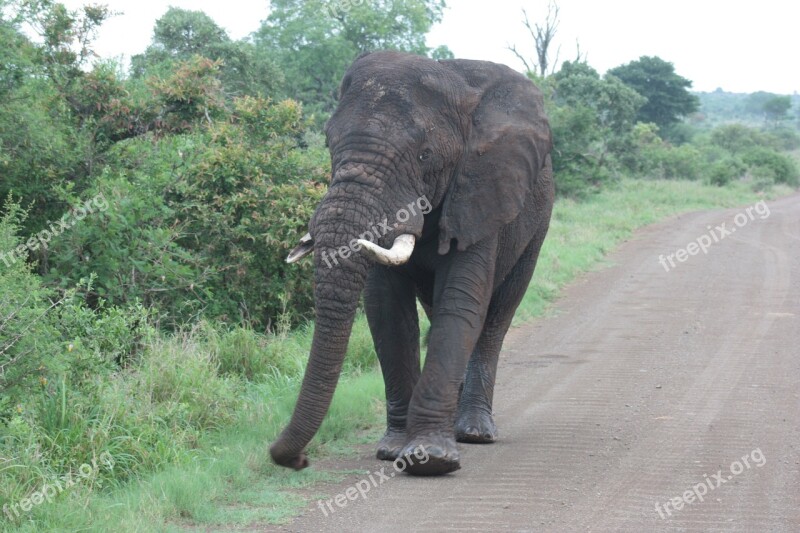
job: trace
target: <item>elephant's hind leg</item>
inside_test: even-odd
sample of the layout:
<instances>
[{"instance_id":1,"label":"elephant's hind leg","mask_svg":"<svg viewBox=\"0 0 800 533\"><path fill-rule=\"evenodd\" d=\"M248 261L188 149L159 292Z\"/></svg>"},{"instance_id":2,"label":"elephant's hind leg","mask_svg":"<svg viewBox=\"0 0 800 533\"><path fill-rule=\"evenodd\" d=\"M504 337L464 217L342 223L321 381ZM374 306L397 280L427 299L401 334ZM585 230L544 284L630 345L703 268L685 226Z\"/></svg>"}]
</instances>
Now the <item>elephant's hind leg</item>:
<instances>
[{"instance_id":1,"label":"elephant's hind leg","mask_svg":"<svg viewBox=\"0 0 800 533\"><path fill-rule=\"evenodd\" d=\"M415 386L420 376L419 330L415 287L411 279L402 273L382 266L374 266L370 272L365 290L365 304L368 321L384 378L387 410L387 431L378 446L377 459L394 460L407 440L406 423L409 403Z\"/></svg>"},{"instance_id":2,"label":"elephant's hind leg","mask_svg":"<svg viewBox=\"0 0 800 533\"><path fill-rule=\"evenodd\" d=\"M492 297L482 333L470 358L456 416L455 429L456 438L459 442L470 443L492 443L498 438L498 432L492 416L492 404L498 359L502 344L515 312L525 293L533 273L541 244L543 239L534 239L528 246L514 267Z\"/></svg>"}]
</instances>

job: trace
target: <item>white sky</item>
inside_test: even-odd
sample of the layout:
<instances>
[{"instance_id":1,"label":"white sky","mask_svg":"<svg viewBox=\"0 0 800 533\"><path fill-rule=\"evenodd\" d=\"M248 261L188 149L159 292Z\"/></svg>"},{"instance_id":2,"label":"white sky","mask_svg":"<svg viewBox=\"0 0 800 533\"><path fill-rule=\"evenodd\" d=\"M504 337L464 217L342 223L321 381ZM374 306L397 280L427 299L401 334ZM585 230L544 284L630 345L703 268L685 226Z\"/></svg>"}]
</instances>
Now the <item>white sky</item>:
<instances>
[{"instance_id":1,"label":"white sky","mask_svg":"<svg viewBox=\"0 0 800 533\"><path fill-rule=\"evenodd\" d=\"M577 39L590 64L600 72L646 55L656 55L674 64L679 74L693 81L695 90L712 91L718 87L735 92L751 92L762 90L784 94L800 91L800 75L796 55L800 50L800 3L771 0L752 2L693 0L647 1L623 0L559 0L560 24L556 43L561 45L560 60L575 58ZM445 43L457 57L498 61L521 70L523 65L505 48L511 44L533 56L532 40L522 24L521 8L525 6L532 22L543 19L548 0L494 0L487 2L476 0L449 0L444 19L429 35L428 44L434 47ZM130 56L144 50L149 43L155 21L171 6L205 11L236 40L256 30L269 11L268 0L170 0L166 2L151 0L91 0L107 4L115 11L124 13L104 23L96 48L102 57ZM63 0L71 9L84 4L85 0Z\"/></svg>"}]
</instances>

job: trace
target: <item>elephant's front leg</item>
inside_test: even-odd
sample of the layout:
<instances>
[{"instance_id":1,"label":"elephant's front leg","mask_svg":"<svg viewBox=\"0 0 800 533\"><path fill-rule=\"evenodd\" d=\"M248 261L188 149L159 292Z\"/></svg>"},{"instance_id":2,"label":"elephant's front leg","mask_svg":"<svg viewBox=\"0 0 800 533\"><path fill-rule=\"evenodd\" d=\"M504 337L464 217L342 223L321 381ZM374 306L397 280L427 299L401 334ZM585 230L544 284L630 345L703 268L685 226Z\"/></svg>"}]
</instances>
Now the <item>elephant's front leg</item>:
<instances>
[{"instance_id":1,"label":"elephant's front leg","mask_svg":"<svg viewBox=\"0 0 800 533\"><path fill-rule=\"evenodd\" d=\"M442 267L436 271L431 327L425 364L421 377L414 390L408 413L407 429L409 440L401 454L407 458L407 471L412 474L429 475L445 474L460 468L453 426L458 399L458 389L463 379L468 359L474 348L483 327L492 290L495 260L496 240L491 239L477 244L463 252L453 252L446 258ZM428 458L424 464L411 455L422 447Z\"/></svg>"},{"instance_id":2,"label":"elephant's front leg","mask_svg":"<svg viewBox=\"0 0 800 533\"><path fill-rule=\"evenodd\" d=\"M366 313L385 382L387 413L387 429L377 448L377 459L393 460L397 458L403 446L407 442L406 429L407 411L414 387L420 375L419 329L414 285L411 279L401 271L382 266L376 266L371 269L367 282L365 295Z\"/></svg>"}]
</instances>

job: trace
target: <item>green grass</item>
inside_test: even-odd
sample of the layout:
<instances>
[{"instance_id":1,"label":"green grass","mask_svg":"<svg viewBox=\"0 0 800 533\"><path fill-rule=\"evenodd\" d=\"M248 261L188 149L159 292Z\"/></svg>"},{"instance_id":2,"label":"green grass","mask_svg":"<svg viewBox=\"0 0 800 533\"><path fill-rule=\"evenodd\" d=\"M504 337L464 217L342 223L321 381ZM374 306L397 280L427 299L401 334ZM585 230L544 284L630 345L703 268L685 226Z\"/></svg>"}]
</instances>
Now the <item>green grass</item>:
<instances>
[{"instance_id":1,"label":"green grass","mask_svg":"<svg viewBox=\"0 0 800 533\"><path fill-rule=\"evenodd\" d=\"M0 462L0 503L17 503L67 472L75 472L84 461L87 437L99 440L115 460L114 468L64 491L51 502L41 503L12 524L0 517L2 531L154 531L175 530L195 524L244 524L285 520L306 502L291 492L342 476L312 469L297 473L272 465L267 449L291 414L311 342L310 326L288 334L269 337L241 329L223 333L204 323L191 331L175 336L153 338L138 364L99 386L97 405L84 405L85 398L71 392L56 396L42 410L58 419L64 410L72 413L55 431L45 455L72 458L56 463L42 461L42 426L31 427L23 413L11 426L21 426L17 434L3 435L3 450L14 452L16 457ZM376 439L383 416L382 381L375 369L373 348L364 316L358 317L345 366L346 372L329 414L310 450L314 458L352 453L352 444Z\"/></svg>"},{"instance_id":2,"label":"green grass","mask_svg":"<svg viewBox=\"0 0 800 533\"><path fill-rule=\"evenodd\" d=\"M91 396L72 391L66 382L48 405L37 406L52 421L45 440L23 412L9 424L10 432L0 438L0 503L17 502L56 477L76 468L97 450L108 450L116 462L113 471L98 474L40 505L12 525L0 516L3 531L178 531L287 521L307 504L307 500L324 491L323 486L344 476L317 468L294 472L272 465L267 448L291 415L311 341L311 326L270 337L243 330L224 332L204 323L193 330L169 337L155 335L132 367L97 385ZM701 209L745 205L761 198L743 183L720 189L691 181L626 181L583 202L558 201L534 279L517 313L517 323L542 314L563 287L581 273L603 264L603 257L637 228L677 213ZM353 330L343 377L328 416L309 450L312 461L352 454L355 443L374 442L384 428L383 386L365 319L359 315ZM773 196L789 193L789 189L774 189ZM66 461L49 461L49 456L70 458Z\"/></svg>"}]
</instances>

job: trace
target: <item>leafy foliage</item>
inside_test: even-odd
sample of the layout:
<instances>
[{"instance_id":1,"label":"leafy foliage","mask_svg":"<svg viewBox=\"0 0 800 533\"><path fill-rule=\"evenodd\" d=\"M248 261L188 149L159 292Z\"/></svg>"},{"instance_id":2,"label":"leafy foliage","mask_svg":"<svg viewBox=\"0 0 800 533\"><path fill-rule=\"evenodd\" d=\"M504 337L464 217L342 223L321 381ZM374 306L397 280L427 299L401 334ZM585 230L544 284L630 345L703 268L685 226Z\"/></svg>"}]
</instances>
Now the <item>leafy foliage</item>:
<instances>
[{"instance_id":1,"label":"leafy foliage","mask_svg":"<svg viewBox=\"0 0 800 533\"><path fill-rule=\"evenodd\" d=\"M770 183L779 183L796 186L800 183L797 165L794 160L785 155L763 147L753 147L742 155L742 161L749 166L755 176Z\"/></svg>"},{"instance_id":2,"label":"leafy foliage","mask_svg":"<svg viewBox=\"0 0 800 533\"><path fill-rule=\"evenodd\" d=\"M642 56L637 60L609 70L608 73L615 76L648 100L640 108L637 117L637 121L654 123L663 130L677 123L681 118L690 114L697 110L699 106L699 101L697 97L689 92L692 82L676 73L673 65L656 56Z\"/></svg>"},{"instance_id":3,"label":"leafy foliage","mask_svg":"<svg viewBox=\"0 0 800 533\"><path fill-rule=\"evenodd\" d=\"M780 96L776 95L765 101L762 106L762 109L766 119L775 123L788 118L787 113L792 106L791 97L787 95L785 96Z\"/></svg>"},{"instance_id":4,"label":"leafy foliage","mask_svg":"<svg viewBox=\"0 0 800 533\"><path fill-rule=\"evenodd\" d=\"M158 128L177 133L188 131L204 120L211 124L214 118L219 118L225 115L225 103L222 97L221 84L218 75L220 63L201 56L194 56L190 59L175 66L176 70L165 79L153 78L149 80L155 95L163 106L158 118Z\"/></svg>"},{"instance_id":5,"label":"leafy foliage","mask_svg":"<svg viewBox=\"0 0 800 533\"><path fill-rule=\"evenodd\" d=\"M10 199L6 202L0 221L0 249L3 254L0 266L0 280L3 290L0 300L0 419L8 414L10 410L27 392L45 384L44 363L49 353L56 349L53 332L48 315L59 302L51 303L47 301L54 296L52 292L43 287L40 278L32 273L22 257L15 261L6 254L22 243L16 234L26 213Z\"/></svg>"},{"instance_id":6,"label":"leafy foliage","mask_svg":"<svg viewBox=\"0 0 800 533\"><path fill-rule=\"evenodd\" d=\"M554 138L554 151L553 162L558 194L568 196L580 196L590 191L596 191L616 172L616 160L626 149L626 136L633 126L638 108L644 103L644 98L612 76L602 77L585 62L567 62L563 63L559 71L544 83L549 94L548 111Z\"/></svg>"},{"instance_id":7,"label":"leafy foliage","mask_svg":"<svg viewBox=\"0 0 800 533\"><path fill-rule=\"evenodd\" d=\"M148 326L148 313L140 306L106 308L105 302L99 302L96 310L88 309L72 290L60 292L45 287L40 277L33 273L23 257L10 260L4 252L0 273L0 283L5 288L0 303L0 420L7 419L14 407L26 401L32 392L47 394L55 378L67 379L76 384L91 383L98 372L107 371L128 358L136 351L142 333ZM5 204L0 222L0 250L13 250L21 242L17 234L25 214L19 205L10 199ZM85 284L91 285L91 281L81 280Z\"/></svg>"},{"instance_id":8,"label":"leafy foliage","mask_svg":"<svg viewBox=\"0 0 800 533\"><path fill-rule=\"evenodd\" d=\"M93 168L97 147L97 134L92 121L98 101L93 101L87 108L86 91L92 88L92 74L85 73L84 68L93 54L91 44L97 29L111 13L104 6L86 6L75 12L52 0L15 0L0 2L0 33L3 37L4 51L0 53L0 83L3 99L0 109L0 162L3 166L3 178L0 182L0 196L5 197L12 191L20 196L24 205L31 205L24 228L31 232L64 207L52 201L53 190L66 184L79 189L86 186ZM23 24L38 35L40 44L34 44L22 31ZM101 75L93 80L100 81Z\"/></svg>"},{"instance_id":9,"label":"leafy foliage","mask_svg":"<svg viewBox=\"0 0 800 533\"><path fill-rule=\"evenodd\" d=\"M266 100L246 97L234 101L235 124L218 124L203 134L203 149L193 154L191 162L178 171L177 179L168 187L170 204L177 210L178 219L185 223L186 236L181 242L184 247L202 256L213 273L210 288L216 296L207 311L213 316L267 326L291 306L295 314L294 320L309 318L312 300L310 289L310 264L291 268L283 260L304 232L315 207L325 192L323 162L306 159L309 153L298 150L298 135L303 134L299 104L289 101L273 104Z\"/></svg>"},{"instance_id":10,"label":"leafy foliage","mask_svg":"<svg viewBox=\"0 0 800 533\"><path fill-rule=\"evenodd\" d=\"M640 176L652 178L704 180L713 184L723 186L735 180L745 179L752 180L754 188L761 189L777 184L797 185L798 181L798 171L795 163L790 157L782 153L784 138L738 124L718 127L690 144L674 146L658 137L655 125L639 123L634 130L632 149L625 161L629 170Z\"/></svg>"},{"instance_id":11,"label":"leafy foliage","mask_svg":"<svg viewBox=\"0 0 800 533\"><path fill-rule=\"evenodd\" d=\"M274 325L282 314L289 314L293 323L309 318L312 306L309 264L287 266L283 259L306 229L306 225L325 190L325 155L323 147L301 148L303 129L299 105L289 100L276 104L257 97L234 98L233 113L227 121L199 122L198 110L181 116L180 135L136 138L116 146L110 157L118 171L107 168L86 195L104 195L110 209L86 219L52 244L49 251L47 280L65 287L93 273L98 274L94 288L85 294L91 302L100 297L120 306L139 301L162 312L162 325L173 327L203 315L231 322L243 322L266 328Z\"/></svg>"},{"instance_id":12,"label":"leafy foliage","mask_svg":"<svg viewBox=\"0 0 800 533\"><path fill-rule=\"evenodd\" d=\"M174 70L177 63L189 61L198 56L211 60L219 69L221 82L226 94L231 96L252 95L268 96L274 94L284 82L283 75L269 54L265 54L248 41L233 41L222 28L203 12L170 7L164 15L156 22L152 43L144 53L133 56L131 68L134 78L145 78L149 75L167 75Z\"/></svg>"},{"instance_id":13,"label":"leafy foliage","mask_svg":"<svg viewBox=\"0 0 800 533\"><path fill-rule=\"evenodd\" d=\"M340 79L347 67L360 53L381 49L393 49L442 58L453 56L447 49L432 50L426 46L424 37L433 24L440 21L445 4L444 0L377 0L373 1L273 0L270 15L256 35L256 47L264 54L275 58L286 78L285 93L300 100L312 112L330 113L335 106Z\"/></svg>"}]
</instances>

